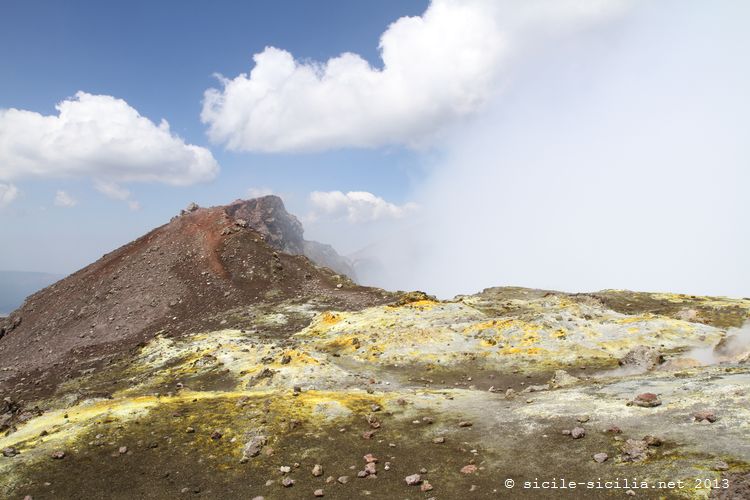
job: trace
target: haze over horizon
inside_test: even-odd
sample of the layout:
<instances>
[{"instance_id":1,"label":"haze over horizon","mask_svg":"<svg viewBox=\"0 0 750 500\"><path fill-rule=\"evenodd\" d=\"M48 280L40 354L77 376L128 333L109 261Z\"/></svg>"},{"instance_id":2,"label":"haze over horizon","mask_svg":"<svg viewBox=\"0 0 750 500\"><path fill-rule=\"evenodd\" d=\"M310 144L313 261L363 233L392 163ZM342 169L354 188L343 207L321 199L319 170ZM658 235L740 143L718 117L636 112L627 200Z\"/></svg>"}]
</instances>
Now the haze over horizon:
<instances>
[{"instance_id":1,"label":"haze over horizon","mask_svg":"<svg viewBox=\"0 0 750 500\"><path fill-rule=\"evenodd\" d=\"M750 297L750 268L743 260L750 252L750 201L744 192L750 180L748 134L750 62L744 53L750 38L744 25L750 6L744 2L541 1L537 3L437 0L426 2L329 3L314 6L294 1L239 7L230 2L207 10L180 3L103 6L87 1L65 9L50 2L11 2L0 31L0 56L5 62L0 85L0 221L6 241L0 248L0 269L70 273L166 221L192 200L205 207L269 193L279 194L304 224L308 238L332 244L341 253L377 257L383 269L365 277L363 282L393 289L419 289L445 297L505 284L579 292L614 288Z\"/></svg>"}]
</instances>

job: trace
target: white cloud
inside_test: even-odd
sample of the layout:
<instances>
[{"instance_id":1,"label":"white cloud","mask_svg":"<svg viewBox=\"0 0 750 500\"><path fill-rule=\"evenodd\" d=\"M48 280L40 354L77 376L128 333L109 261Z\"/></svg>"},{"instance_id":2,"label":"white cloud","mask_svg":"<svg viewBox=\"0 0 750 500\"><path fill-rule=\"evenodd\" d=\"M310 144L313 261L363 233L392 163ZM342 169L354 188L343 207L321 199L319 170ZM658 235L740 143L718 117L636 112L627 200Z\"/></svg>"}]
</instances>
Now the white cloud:
<instances>
[{"instance_id":1,"label":"white cloud","mask_svg":"<svg viewBox=\"0 0 750 500\"><path fill-rule=\"evenodd\" d=\"M268 152L321 150L340 147L371 147L389 144L421 145L429 142L447 126L478 110L511 75L512 66L522 51L532 49L539 41L614 15L622 9L622 0L539 0L531 2L499 2L495 0L434 0L422 16L401 18L389 26L380 38L382 69L375 68L357 54L344 53L323 63L298 61L287 51L271 47L253 56L255 65L251 72L231 79L220 77L223 88L206 90L201 117L213 142L225 144L229 149Z\"/></svg>"},{"instance_id":2,"label":"white cloud","mask_svg":"<svg viewBox=\"0 0 750 500\"><path fill-rule=\"evenodd\" d=\"M131 195L129 190L113 182L96 181L94 186L99 192L112 199L116 200L125 201L129 199Z\"/></svg>"},{"instance_id":3,"label":"white cloud","mask_svg":"<svg viewBox=\"0 0 750 500\"><path fill-rule=\"evenodd\" d=\"M120 201L126 202L131 211L138 211L141 207L138 201L131 199L131 192L127 189L114 182L96 181L94 185L95 189L109 198Z\"/></svg>"},{"instance_id":4,"label":"white cloud","mask_svg":"<svg viewBox=\"0 0 750 500\"><path fill-rule=\"evenodd\" d=\"M265 187L252 187L247 189L247 196L252 199L252 198L256 198L274 194L274 192L271 188Z\"/></svg>"},{"instance_id":5,"label":"white cloud","mask_svg":"<svg viewBox=\"0 0 750 500\"><path fill-rule=\"evenodd\" d=\"M385 219L401 218L408 213L417 209L417 205L413 203L408 203L399 206L389 202L369 192L355 191L344 193L340 191L333 191L325 192L315 191L310 194L310 202L312 206L312 211L308 218L313 221L325 216L334 219L345 219L353 223L375 221Z\"/></svg>"},{"instance_id":6,"label":"white cloud","mask_svg":"<svg viewBox=\"0 0 750 500\"><path fill-rule=\"evenodd\" d=\"M106 95L93 95L78 91L75 97L60 102L56 107L58 115L44 115L31 111L15 109L0 109L0 180L11 180L21 178L37 178L90 177L107 182L158 182L174 185L187 185L212 179L218 174L218 165L209 150L185 142L170 131L169 124L163 120L158 126L122 100Z\"/></svg>"},{"instance_id":7,"label":"white cloud","mask_svg":"<svg viewBox=\"0 0 750 500\"><path fill-rule=\"evenodd\" d=\"M4 183L0 183L0 208L6 207L16 199L19 193L18 189L15 185L11 184Z\"/></svg>"},{"instance_id":8,"label":"white cloud","mask_svg":"<svg viewBox=\"0 0 750 500\"><path fill-rule=\"evenodd\" d=\"M57 190L54 200L54 204L55 206L67 208L76 206L78 204L77 200L70 195L64 190Z\"/></svg>"}]
</instances>

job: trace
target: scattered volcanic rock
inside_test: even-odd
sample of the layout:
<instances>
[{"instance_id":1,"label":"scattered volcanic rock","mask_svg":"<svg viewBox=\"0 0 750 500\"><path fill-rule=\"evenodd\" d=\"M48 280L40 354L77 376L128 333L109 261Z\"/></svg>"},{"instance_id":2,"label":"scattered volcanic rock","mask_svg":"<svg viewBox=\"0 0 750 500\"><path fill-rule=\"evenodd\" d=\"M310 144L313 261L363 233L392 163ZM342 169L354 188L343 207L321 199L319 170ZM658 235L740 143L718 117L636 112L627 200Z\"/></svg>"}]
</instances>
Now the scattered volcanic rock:
<instances>
[{"instance_id":1,"label":"scattered volcanic rock","mask_svg":"<svg viewBox=\"0 0 750 500\"><path fill-rule=\"evenodd\" d=\"M245 445L243 449L243 454L242 461L246 461L250 458L256 457L260 454L263 447L267 442L267 437L258 435L251 438Z\"/></svg>"},{"instance_id":2,"label":"scattered volcanic rock","mask_svg":"<svg viewBox=\"0 0 750 500\"><path fill-rule=\"evenodd\" d=\"M410 486L417 485L421 483L422 479L420 474L411 474L413 475L406 476L405 479L406 484Z\"/></svg>"},{"instance_id":3,"label":"scattered volcanic rock","mask_svg":"<svg viewBox=\"0 0 750 500\"><path fill-rule=\"evenodd\" d=\"M568 387L576 384L580 382L580 379L576 377L571 375L564 370L556 370L553 377L549 382L549 386L552 388L559 388Z\"/></svg>"},{"instance_id":4,"label":"scattered volcanic rock","mask_svg":"<svg viewBox=\"0 0 750 500\"><path fill-rule=\"evenodd\" d=\"M693 413L693 419L697 422L707 422L712 423L716 421L717 419L715 412L711 410L701 410Z\"/></svg>"},{"instance_id":5,"label":"scattered volcanic rock","mask_svg":"<svg viewBox=\"0 0 750 500\"><path fill-rule=\"evenodd\" d=\"M570 436L574 439L579 439L585 437L585 431L586 430L581 427L576 427L571 430Z\"/></svg>"},{"instance_id":6,"label":"scattered volcanic rock","mask_svg":"<svg viewBox=\"0 0 750 500\"><path fill-rule=\"evenodd\" d=\"M649 450L648 443L643 440L628 439L623 444L621 450L622 451L621 458L623 462L633 462L645 460L652 452Z\"/></svg>"},{"instance_id":7,"label":"scattered volcanic rock","mask_svg":"<svg viewBox=\"0 0 750 500\"><path fill-rule=\"evenodd\" d=\"M644 346L637 346L632 349L619 360L619 365L625 368L646 371L654 369L664 362L664 357L658 350L652 347Z\"/></svg>"},{"instance_id":8,"label":"scattered volcanic rock","mask_svg":"<svg viewBox=\"0 0 750 500\"><path fill-rule=\"evenodd\" d=\"M635 399L629 403L629 404L641 407L651 408L652 407L660 406L662 403L657 394L649 393L643 393L638 395L637 395Z\"/></svg>"}]
</instances>

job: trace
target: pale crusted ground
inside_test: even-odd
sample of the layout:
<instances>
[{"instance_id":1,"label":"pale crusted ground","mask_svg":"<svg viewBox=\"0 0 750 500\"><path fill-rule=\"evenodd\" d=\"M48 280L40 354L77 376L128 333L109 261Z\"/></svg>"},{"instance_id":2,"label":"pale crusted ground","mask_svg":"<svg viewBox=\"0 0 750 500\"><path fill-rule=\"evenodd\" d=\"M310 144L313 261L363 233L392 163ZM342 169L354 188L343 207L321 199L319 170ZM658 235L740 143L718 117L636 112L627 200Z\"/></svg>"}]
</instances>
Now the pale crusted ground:
<instances>
[{"instance_id":1,"label":"pale crusted ground","mask_svg":"<svg viewBox=\"0 0 750 500\"><path fill-rule=\"evenodd\" d=\"M310 498L314 489L323 488L327 498L490 498L506 492L505 479L516 480L514 494L536 498L604 498L625 496L626 489L523 490L523 481L563 478L579 481L636 477L648 481L687 480L685 489L633 490L638 498L707 497L712 490L696 489L695 478L720 481L729 474L746 474L750 467L750 368L741 352L721 365L701 366L684 358L696 348L711 348L748 317L750 301L655 294L630 297L619 291L602 298L510 289L495 289L443 303L422 296L402 305L383 305L354 312L328 311L293 304L258 313L255 331L227 329L174 338L159 336L142 347L133 359L67 382L54 397L36 403L45 411L0 438L0 448L16 448L17 456L0 458L0 488L6 498L67 498L170 498L186 495L228 498ZM646 373L618 368L618 360L636 346L652 346L665 356L666 364ZM366 452L380 457L376 481L356 478ZM256 435L267 440L263 453L241 463L244 445ZM662 405L648 408L627 404L644 392L657 393ZM663 442L634 457L626 452L649 434ZM577 377L557 389L547 384L556 370L566 370ZM420 478L434 489L408 486L403 479L425 467ZM693 413L708 409L716 415L714 423L696 422ZM284 331L284 324L295 324L307 317L310 325L298 331ZM586 436L576 440L562 432L581 426ZM347 484L325 482L327 476L351 476ZM309 472L314 464L322 464L326 474L316 478ZM597 452L609 455L602 464L592 460ZM63 460L49 458L57 450L66 451ZM294 486L282 487L282 478L294 478ZM277 469L286 464L292 469L284 475ZM107 398L91 396L106 388Z\"/></svg>"}]
</instances>

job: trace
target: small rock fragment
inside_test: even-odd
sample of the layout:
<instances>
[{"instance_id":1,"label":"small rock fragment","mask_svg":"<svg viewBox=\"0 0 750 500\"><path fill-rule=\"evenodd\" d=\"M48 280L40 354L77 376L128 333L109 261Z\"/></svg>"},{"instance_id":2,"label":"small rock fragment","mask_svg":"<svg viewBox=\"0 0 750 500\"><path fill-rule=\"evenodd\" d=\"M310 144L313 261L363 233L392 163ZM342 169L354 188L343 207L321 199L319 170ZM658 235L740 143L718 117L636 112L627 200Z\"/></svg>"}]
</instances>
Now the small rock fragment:
<instances>
[{"instance_id":1,"label":"small rock fragment","mask_svg":"<svg viewBox=\"0 0 750 500\"><path fill-rule=\"evenodd\" d=\"M647 407L645 408L655 407L661 405L662 403L658 396L653 393L641 393L632 401L629 404L641 407Z\"/></svg>"},{"instance_id":2,"label":"small rock fragment","mask_svg":"<svg viewBox=\"0 0 750 500\"><path fill-rule=\"evenodd\" d=\"M594 462L601 463L605 462L609 458L607 453L598 453L593 455Z\"/></svg>"},{"instance_id":3,"label":"small rock fragment","mask_svg":"<svg viewBox=\"0 0 750 500\"><path fill-rule=\"evenodd\" d=\"M693 413L693 420L696 422L707 422L711 423L716 422L717 418L714 411L710 410L703 410Z\"/></svg>"},{"instance_id":4,"label":"small rock fragment","mask_svg":"<svg viewBox=\"0 0 750 500\"><path fill-rule=\"evenodd\" d=\"M323 469L322 465L318 464L315 464L312 470L312 475L316 477L319 477L323 475Z\"/></svg>"},{"instance_id":5,"label":"small rock fragment","mask_svg":"<svg viewBox=\"0 0 750 500\"><path fill-rule=\"evenodd\" d=\"M467 475L475 473L477 470L477 466L473 464L469 464L461 468L460 472Z\"/></svg>"},{"instance_id":6,"label":"small rock fragment","mask_svg":"<svg viewBox=\"0 0 750 500\"><path fill-rule=\"evenodd\" d=\"M648 435L643 438L643 441L648 445L646 446L656 447L660 446L663 444L663 440L660 438L652 435Z\"/></svg>"},{"instance_id":7,"label":"small rock fragment","mask_svg":"<svg viewBox=\"0 0 750 500\"><path fill-rule=\"evenodd\" d=\"M567 373L565 370L556 370L554 375L549 382L550 388L555 389L574 385L580 381L580 379Z\"/></svg>"},{"instance_id":8,"label":"small rock fragment","mask_svg":"<svg viewBox=\"0 0 750 500\"><path fill-rule=\"evenodd\" d=\"M324 490L322 489L318 489L314 491L313 495L316 497L323 497L324 495Z\"/></svg>"},{"instance_id":9,"label":"small rock fragment","mask_svg":"<svg viewBox=\"0 0 750 500\"><path fill-rule=\"evenodd\" d=\"M586 430L581 427L574 427L576 428L572 429L570 434L573 439L579 439L584 437L585 435L585 431Z\"/></svg>"},{"instance_id":10,"label":"small rock fragment","mask_svg":"<svg viewBox=\"0 0 750 500\"><path fill-rule=\"evenodd\" d=\"M649 454L653 453L653 451L649 451L648 445L645 441L641 440L628 439L622 446L622 453L621 457L624 462L634 462L643 460L647 458Z\"/></svg>"},{"instance_id":11,"label":"small rock fragment","mask_svg":"<svg viewBox=\"0 0 750 500\"><path fill-rule=\"evenodd\" d=\"M641 345L630 350L624 357L619 360L619 365L625 368L629 368L640 371L648 371L653 369L664 362L664 357L656 348Z\"/></svg>"},{"instance_id":12,"label":"small rock fragment","mask_svg":"<svg viewBox=\"0 0 750 500\"><path fill-rule=\"evenodd\" d=\"M254 436L245 445L243 449L243 456L240 462L247 462L251 458L258 456L265 445L268 439L264 436Z\"/></svg>"},{"instance_id":13,"label":"small rock fragment","mask_svg":"<svg viewBox=\"0 0 750 500\"><path fill-rule=\"evenodd\" d=\"M729 469L729 465L726 462L722 461L718 461L713 465L714 470L719 471L725 471Z\"/></svg>"},{"instance_id":14,"label":"small rock fragment","mask_svg":"<svg viewBox=\"0 0 750 500\"><path fill-rule=\"evenodd\" d=\"M416 485L420 484L422 480L420 474L411 474L413 475L406 476L405 479L406 484L410 486Z\"/></svg>"}]
</instances>

